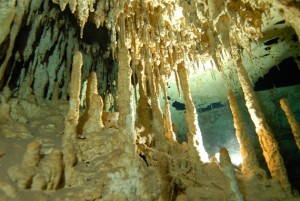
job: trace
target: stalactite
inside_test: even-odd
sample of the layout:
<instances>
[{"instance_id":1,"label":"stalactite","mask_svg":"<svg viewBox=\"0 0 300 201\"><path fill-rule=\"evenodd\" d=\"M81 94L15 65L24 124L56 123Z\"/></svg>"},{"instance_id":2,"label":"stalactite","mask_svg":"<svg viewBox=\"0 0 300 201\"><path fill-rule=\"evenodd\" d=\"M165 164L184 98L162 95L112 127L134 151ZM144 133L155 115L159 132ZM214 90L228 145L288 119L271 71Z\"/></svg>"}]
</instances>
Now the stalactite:
<instances>
[{"instance_id":1,"label":"stalactite","mask_svg":"<svg viewBox=\"0 0 300 201\"><path fill-rule=\"evenodd\" d=\"M261 2L270 2L277 5L282 1L263 0L258 2L247 0L211 0L207 1L195 0L40 0L0 0L0 89L4 90L0 95L0 137L35 138L47 146L42 149L40 144L35 142L29 146L25 153L21 166L8 172L10 177L20 188L31 188L35 190L54 190L64 188L58 191L31 193L23 190L17 191L14 184L7 190L11 182L0 180L0 200L6 200L2 192L12 198L23 196L33 200L40 200L53 198L71 200L195 200L209 199L214 200L243 200L235 173L227 149L221 149L220 170L216 162L203 164L198 160L208 161L208 156L204 148L195 106L190 93L188 72L197 60L208 61L210 67L217 67L220 71L225 69L223 63L240 58L239 53L231 58L222 57L222 47L226 47L229 53L238 43L246 49L252 47L251 41L257 40L261 35ZM186 122L189 130L187 143L178 144L172 127L168 96L174 95L165 84L173 70L179 96L183 93L186 110ZM270 131L264 120L257 123L262 129L258 129L259 136L272 175L275 179L279 179L284 189L289 190L289 185L274 137L265 134ZM244 164L242 171L247 174L259 169L253 148L249 147L250 140L242 132L246 130L233 95L229 95L237 134L240 141ZM239 173L239 180L246 200L253 200L258 193L275 200L284 194L270 195L277 186L272 183L265 192L255 185L262 183L260 179L246 177ZM85 112L79 119L80 104L84 102L84 92L80 95L81 83L85 81L92 69L97 73L90 73ZM292 22L291 16L286 8L291 7L294 15L298 13L292 3L283 9L287 19L299 34L298 21ZM139 98L135 112L134 108L132 78L134 86L139 83ZM4 161L12 155L11 146L5 151L0 145L0 159ZM105 129L102 122L103 102L97 91L104 95L108 112L104 114ZM107 78L111 60L120 66L113 68L114 76ZM109 31L108 38L90 38L87 34L94 34L101 37L105 28ZM249 106L251 115L261 118L261 112L254 107ZM4 139L13 143L13 147L19 150L21 140ZM62 152L55 149L58 137L62 137ZM160 106L160 89L164 97L164 116ZM10 125L17 126L8 136L5 129ZM218 81L218 76L213 69L209 69L213 80ZM19 129L18 125L38 131L31 135L27 129ZM61 120L65 109L69 109L65 118L64 129ZM134 143L143 148L133 152ZM26 115L16 114L21 109L26 110ZM9 93L4 86L15 87ZM87 24L99 28L95 32ZM65 105L69 98L69 108ZM79 26L73 25L76 20ZM137 74L138 82L134 79ZM136 133L140 138L136 139Z\"/></svg>"},{"instance_id":2,"label":"stalactite","mask_svg":"<svg viewBox=\"0 0 300 201\"><path fill-rule=\"evenodd\" d=\"M230 187L230 191L228 192L227 193L227 198L228 200L243 201L244 199L240 191L239 186L237 179L235 175L235 171L233 166L228 152L226 148L221 148L220 151L220 166L222 171L223 171L227 178L228 186Z\"/></svg>"},{"instance_id":3,"label":"stalactite","mask_svg":"<svg viewBox=\"0 0 300 201\"><path fill-rule=\"evenodd\" d=\"M177 142L176 137L176 135L173 130L172 124L170 111L168 97L166 87L166 80L162 78L161 83L162 90L164 95L164 125L165 131L164 129L165 137L170 143Z\"/></svg>"},{"instance_id":4,"label":"stalactite","mask_svg":"<svg viewBox=\"0 0 300 201\"><path fill-rule=\"evenodd\" d=\"M236 134L240 147L240 152L243 159L242 167L242 171L244 174L248 174L253 175L251 174L257 173L260 167L258 162L253 144L247 131L247 129L243 119L237 102L232 91L233 90L228 90L228 97L232 114L233 116L234 126L236 130Z\"/></svg>"},{"instance_id":5,"label":"stalactite","mask_svg":"<svg viewBox=\"0 0 300 201\"><path fill-rule=\"evenodd\" d=\"M8 65L9 61L11 58L15 45L15 41L20 29L22 25L22 21L25 14L29 7L31 1L27 0L18 0L17 3L14 20L12 26L10 30L10 40L8 49L6 54L5 59L2 64L0 68L0 88L3 84L3 78Z\"/></svg>"},{"instance_id":6,"label":"stalactite","mask_svg":"<svg viewBox=\"0 0 300 201\"><path fill-rule=\"evenodd\" d=\"M137 72L139 88L139 93L140 97L138 101L136 112L137 117L136 121L136 125L138 128L142 128L145 130L139 134L143 137L149 138L148 137L149 132L151 132L151 124L148 122L151 122L152 118L152 112L147 93L146 84L146 80L145 69L144 65L140 64L139 64L137 68L139 69ZM148 139L146 144L151 147L151 139Z\"/></svg>"},{"instance_id":7,"label":"stalactite","mask_svg":"<svg viewBox=\"0 0 300 201\"><path fill-rule=\"evenodd\" d=\"M174 70L175 77L177 89L178 91L178 96L181 97L180 89L179 78L177 70Z\"/></svg>"},{"instance_id":8,"label":"stalactite","mask_svg":"<svg viewBox=\"0 0 300 201\"><path fill-rule=\"evenodd\" d=\"M153 116L152 123L153 121L153 128L158 134L162 134L163 132L163 115L160 106L159 99L159 95L156 83L157 78L155 76L153 70L154 67L151 66L154 65L150 63L146 63L146 66L145 66L147 74L149 78L150 87L149 85L150 91L151 105Z\"/></svg>"},{"instance_id":9,"label":"stalactite","mask_svg":"<svg viewBox=\"0 0 300 201\"><path fill-rule=\"evenodd\" d=\"M282 98L280 101L280 104L282 109L285 113L286 117L287 118L292 130L296 144L297 145L299 150L300 150L300 128L298 123L290 107L288 100L286 98Z\"/></svg>"},{"instance_id":10,"label":"stalactite","mask_svg":"<svg viewBox=\"0 0 300 201\"><path fill-rule=\"evenodd\" d=\"M239 81L240 81L246 102L246 105L250 114L252 120L255 126L255 129L259 139L263 152L264 156L272 177L279 180L282 187L285 191L290 192L291 189L284 162L280 153L278 144L269 126L261 109L257 98L249 79L246 71L242 63L240 58L237 62L237 69Z\"/></svg>"},{"instance_id":11,"label":"stalactite","mask_svg":"<svg viewBox=\"0 0 300 201\"><path fill-rule=\"evenodd\" d=\"M159 93L157 87L159 86L155 83L157 83L157 79L154 74L152 64L147 62L145 65L146 71L149 78L150 87L149 85L150 91L151 106L152 114L152 129L155 133L155 142L156 146L158 149L166 151L167 147L166 141L164 137L163 138L164 128L164 124L163 115L160 107L159 98Z\"/></svg>"},{"instance_id":12,"label":"stalactite","mask_svg":"<svg viewBox=\"0 0 300 201\"><path fill-rule=\"evenodd\" d=\"M201 133L198 123L198 120L195 107L190 93L190 89L188 81L188 75L187 70L183 63L179 63L181 64L178 64L178 71L181 88L183 92L184 100L186 108L186 120L187 126L189 130L188 135L188 144L192 152L192 156L195 160L199 159L205 162L209 161L207 152L206 151L203 144Z\"/></svg>"}]
</instances>

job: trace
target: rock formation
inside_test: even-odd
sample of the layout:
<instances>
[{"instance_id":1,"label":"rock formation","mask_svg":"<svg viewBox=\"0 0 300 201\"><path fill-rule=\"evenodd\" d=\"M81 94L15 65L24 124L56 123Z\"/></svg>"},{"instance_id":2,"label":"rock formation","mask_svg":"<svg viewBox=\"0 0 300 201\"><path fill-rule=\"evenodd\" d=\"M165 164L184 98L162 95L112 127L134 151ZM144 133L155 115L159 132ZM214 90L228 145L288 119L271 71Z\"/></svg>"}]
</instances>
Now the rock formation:
<instances>
[{"instance_id":1,"label":"rock formation","mask_svg":"<svg viewBox=\"0 0 300 201\"><path fill-rule=\"evenodd\" d=\"M0 1L0 200L123 200L158 201L237 200L300 200L297 192L298 184L283 161L293 158L281 153L280 135L275 136L268 118L273 118L261 104L251 83L256 81L273 66L277 65L280 54L295 57L299 56L299 4L298 0L280 1L261 0L257 1L243 0L142 0L17 0ZM213 127L222 112L200 123L200 113L216 106L224 106L215 99L211 100L209 106L204 102L215 89L223 102L224 96L232 112L234 128L240 147L235 151L243 157L242 169L233 165L234 153L229 152L232 144L215 142L218 152L215 156L207 151L210 147L204 143L208 138L215 139L212 134L204 136L202 131L204 126ZM297 123L297 112L294 116L285 98L280 103L292 128L296 142L299 147L299 127ZM254 125L245 123L240 105L246 106ZM208 89L203 86L207 83L200 80L208 74L214 83ZM245 100L236 100L234 94L244 95ZM230 127L224 127L220 133L226 139L225 131ZM256 130L258 140L251 134L250 129ZM277 52L281 47L290 47L284 52ZM276 38L279 34L289 39ZM192 88L197 90L197 95L192 94ZM261 147L263 155L258 151L257 146ZM174 101L175 93L180 101ZM221 83L222 88L214 88ZM181 114L175 116L174 110Z\"/></svg>"}]
</instances>

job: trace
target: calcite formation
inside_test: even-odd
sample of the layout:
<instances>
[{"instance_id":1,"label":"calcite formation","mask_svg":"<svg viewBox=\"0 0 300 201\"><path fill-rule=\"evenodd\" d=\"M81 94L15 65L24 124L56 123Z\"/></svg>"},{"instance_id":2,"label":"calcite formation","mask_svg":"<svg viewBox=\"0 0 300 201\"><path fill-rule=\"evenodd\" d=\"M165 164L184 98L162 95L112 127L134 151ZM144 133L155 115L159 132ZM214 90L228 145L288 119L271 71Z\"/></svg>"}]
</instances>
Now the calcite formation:
<instances>
[{"instance_id":1,"label":"calcite formation","mask_svg":"<svg viewBox=\"0 0 300 201\"><path fill-rule=\"evenodd\" d=\"M273 12L291 24L299 39L299 2L294 0L286 1L212 0L46 0L0 0L0 169L0 200L22 199L27 200L132 200L149 201L188 200L300 200L293 192L278 143L268 124L242 61L248 55L252 58L253 46L262 43L266 18ZM222 75L225 82L237 136L243 161L241 170L233 165L226 147L220 149L220 157L209 157L205 147L191 90L190 75L195 72L210 70L215 81L214 68ZM241 86L245 99L245 104L253 121L267 166L264 171L260 165L233 93L230 88L234 85ZM169 87L175 87L184 103L187 142L179 142L176 137L177 125L173 125L168 92ZM284 98L281 103L292 128L296 142L299 147L299 127ZM169 81L173 75L177 86L169 86ZM239 83L230 83L231 79L239 80ZM271 178L266 175L270 170Z\"/></svg>"},{"instance_id":2,"label":"calcite formation","mask_svg":"<svg viewBox=\"0 0 300 201\"><path fill-rule=\"evenodd\" d=\"M221 169L227 177L227 179L226 179L229 184L230 188L229 192L225 192L229 195L226 196L230 198L229 199L240 201L243 201L244 199L240 191L236 176L235 175L234 169L232 165L230 157L227 150L225 148L221 148L220 151L220 165Z\"/></svg>"},{"instance_id":3,"label":"calcite formation","mask_svg":"<svg viewBox=\"0 0 300 201\"><path fill-rule=\"evenodd\" d=\"M282 188L288 192L291 190L290 184L285 167L284 162L280 153L279 146L270 128L262 111L254 91L249 80L247 73L244 68L241 60L237 60L237 70L239 79L243 90L247 108L250 114L252 120L255 126L255 129L259 139L263 152L264 156L272 177L276 178L281 182Z\"/></svg>"},{"instance_id":4,"label":"calcite formation","mask_svg":"<svg viewBox=\"0 0 300 201\"><path fill-rule=\"evenodd\" d=\"M259 165L253 143L250 137L243 119L237 102L232 90L228 90L228 97L234 121L234 126L236 130L236 135L240 145L240 151L243 159L242 168L242 172L245 174L252 174L258 171L259 169Z\"/></svg>"},{"instance_id":5,"label":"calcite formation","mask_svg":"<svg viewBox=\"0 0 300 201\"><path fill-rule=\"evenodd\" d=\"M283 110L285 113L292 130L296 144L297 144L299 151L300 149L300 128L298 123L290 107L287 99L285 98L284 98L280 100L280 105Z\"/></svg>"}]
</instances>

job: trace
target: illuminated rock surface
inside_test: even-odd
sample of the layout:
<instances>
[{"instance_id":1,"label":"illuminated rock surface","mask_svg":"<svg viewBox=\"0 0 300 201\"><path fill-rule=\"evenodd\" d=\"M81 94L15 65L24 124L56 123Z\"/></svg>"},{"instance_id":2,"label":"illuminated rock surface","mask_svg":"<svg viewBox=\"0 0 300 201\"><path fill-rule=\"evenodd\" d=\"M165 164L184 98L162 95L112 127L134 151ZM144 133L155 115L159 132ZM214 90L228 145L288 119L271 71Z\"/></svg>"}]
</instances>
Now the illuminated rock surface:
<instances>
[{"instance_id":1,"label":"illuminated rock surface","mask_svg":"<svg viewBox=\"0 0 300 201\"><path fill-rule=\"evenodd\" d=\"M0 200L73 200L119 200L161 201L240 200L258 201L275 200L299 200L300 180L299 128L300 114L300 49L299 45L300 23L299 1L243 0L143 0L0 0L0 196Z\"/></svg>"}]
</instances>

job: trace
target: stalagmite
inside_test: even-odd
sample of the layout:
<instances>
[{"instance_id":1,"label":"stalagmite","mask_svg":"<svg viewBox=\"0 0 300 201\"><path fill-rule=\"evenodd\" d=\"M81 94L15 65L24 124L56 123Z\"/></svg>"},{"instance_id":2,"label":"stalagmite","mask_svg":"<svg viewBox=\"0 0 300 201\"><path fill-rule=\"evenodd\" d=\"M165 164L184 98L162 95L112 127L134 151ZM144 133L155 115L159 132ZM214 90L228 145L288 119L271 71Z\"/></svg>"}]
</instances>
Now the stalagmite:
<instances>
[{"instance_id":1,"label":"stalagmite","mask_svg":"<svg viewBox=\"0 0 300 201\"><path fill-rule=\"evenodd\" d=\"M288 100L286 98L282 98L280 101L281 108L284 110L286 116L291 127L294 138L299 150L300 150L300 128L298 123L290 107Z\"/></svg>"},{"instance_id":2,"label":"stalagmite","mask_svg":"<svg viewBox=\"0 0 300 201\"><path fill-rule=\"evenodd\" d=\"M21 165L16 165L7 170L10 177L13 181L17 182L19 187L25 189L30 188L32 181L32 179L36 173L41 158L40 153L41 149L41 145L39 142L35 141L28 144L28 145L22 161Z\"/></svg>"},{"instance_id":3,"label":"stalagmite","mask_svg":"<svg viewBox=\"0 0 300 201\"><path fill-rule=\"evenodd\" d=\"M83 115L79 118L79 120L77 128L78 133L83 133L83 131L90 132L96 132L103 127L102 118L103 105L103 101L101 97L98 95L98 91L97 76L95 72L91 72L88 78L87 84L86 97L86 110ZM88 120L89 122L89 126L86 126L87 122ZM92 121L96 123L94 128ZM85 128L90 128L86 131Z\"/></svg>"},{"instance_id":4,"label":"stalagmite","mask_svg":"<svg viewBox=\"0 0 300 201\"><path fill-rule=\"evenodd\" d=\"M256 121L256 126L266 159L274 179L268 180L259 167L251 141L245 130L253 127L245 125L232 91L228 94L236 131L244 161L241 172L233 167L227 149L221 149L221 163L214 157L209 164L206 149L211 154L222 146L229 146L233 161L240 159L237 153L236 139L232 134L231 116L226 107L227 99L221 79L226 77L226 86L236 92L240 92L234 62L241 58L249 68L252 64L250 75L255 81L258 76L259 67L264 74L270 69L270 64L284 58L293 57L299 66L297 57L300 49L296 33L300 31L298 0L263 0L259 1L243 0L29 0L0 0L0 158L0 200L61 200L171 201L233 200L262 201L268 200L297 201L298 197L288 196L289 184L277 144L267 125L255 100L247 90L251 88L247 79L244 89L252 117ZM291 160L298 153L289 155L290 147L283 154L286 159L293 188L297 188L297 163ZM251 57L236 52L238 44L248 51ZM274 105L267 105L266 110L272 115L270 108ZM207 143L204 148L201 131ZM290 88L284 88L282 92L289 93ZM263 162L258 150L258 162ZM263 15L270 14L270 20ZM202 122L200 131L198 119ZM198 62L203 63L200 70ZM286 191L282 190L278 181Z\"/></svg>"},{"instance_id":5,"label":"stalagmite","mask_svg":"<svg viewBox=\"0 0 300 201\"><path fill-rule=\"evenodd\" d=\"M244 95L246 101L246 105L250 114L252 120L255 126L255 129L259 139L263 152L264 156L272 177L275 179L278 179L282 187L286 191L290 193L291 189L284 162L280 153L278 144L269 126L266 121L264 114L263 114L252 86L245 69L242 63L240 58L237 62L237 67L238 77L241 84Z\"/></svg>"},{"instance_id":6,"label":"stalagmite","mask_svg":"<svg viewBox=\"0 0 300 201\"><path fill-rule=\"evenodd\" d=\"M65 162L67 166L71 166L71 167L75 165L77 159L76 155L76 151L75 144L77 136L77 128L79 116L80 98L81 80L82 56L82 55L78 50L74 55L73 59L71 79L70 86L70 90L69 111L65 121L65 129L62 141L63 152L64 156L64 162Z\"/></svg>"},{"instance_id":7,"label":"stalagmite","mask_svg":"<svg viewBox=\"0 0 300 201\"><path fill-rule=\"evenodd\" d=\"M129 52L126 46L125 45L125 29L124 14L123 14L120 21L120 41L121 47L119 48L118 57L119 64L118 75L118 86L117 93L118 99L119 115L119 119L118 121L119 127L125 129L128 133L129 135L133 135L134 127L133 102L132 88L131 83L131 79L132 71L130 67L130 60L131 60ZM132 136L130 136L134 139L136 137Z\"/></svg>"},{"instance_id":8,"label":"stalagmite","mask_svg":"<svg viewBox=\"0 0 300 201\"><path fill-rule=\"evenodd\" d=\"M91 105L89 105L87 120L84 125L83 130L83 131L87 133L94 132L99 132L104 127L102 121L103 102L101 96L97 95L99 94L94 94L91 100Z\"/></svg>"},{"instance_id":9,"label":"stalagmite","mask_svg":"<svg viewBox=\"0 0 300 201\"><path fill-rule=\"evenodd\" d=\"M86 95L86 103L87 109L91 106L92 102L92 99L94 95L98 95L98 89L97 76L95 72L91 72L89 76L88 81Z\"/></svg>"},{"instance_id":10,"label":"stalagmite","mask_svg":"<svg viewBox=\"0 0 300 201\"><path fill-rule=\"evenodd\" d=\"M233 116L234 126L236 130L236 134L240 147L240 152L243 159L242 168L242 172L245 174L249 174L251 175L255 173L259 170L259 165L253 144L247 131L247 129L243 119L235 97L234 96L233 92L229 88L228 93L228 97L232 114Z\"/></svg>"},{"instance_id":11,"label":"stalagmite","mask_svg":"<svg viewBox=\"0 0 300 201\"><path fill-rule=\"evenodd\" d=\"M200 129L198 125L198 120L195 107L191 97L189 85L188 80L188 73L186 68L183 63L179 63L181 64L178 64L178 71L180 83L183 92L184 100L186 108L186 118L187 126L189 130L188 135L188 145L189 145L192 152L194 152L192 157L196 160L200 158L201 161L207 162L209 161L207 152L206 151L203 144L201 133Z\"/></svg>"},{"instance_id":12,"label":"stalagmite","mask_svg":"<svg viewBox=\"0 0 300 201\"><path fill-rule=\"evenodd\" d=\"M128 51L126 47L121 47L119 51L118 57L119 61L118 82L118 87L117 91L118 95L119 117L119 125L120 127L129 129L129 133L133 133L134 122L133 109L132 102L133 98L132 96L131 75L131 70L129 65L130 57Z\"/></svg>"},{"instance_id":13,"label":"stalagmite","mask_svg":"<svg viewBox=\"0 0 300 201\"><path fill-rule=\"evenodd\" d=\"M240 191L239 186L237 179L235 175L235 171L233 166L228 152L226 148L221 148L220 151L220 165L221 169L223 172L227 177L227 179L226 179L229 185L230 189L230 191L225 194L227 194L227 198L228 200L243 201L244 199Z\"/></svg>"},{"instance_id":14,"label":"stalagmite","mask_svg":"<svg viewBox=\"0 0 300 201\"><path fill-rule=\"evenodd\" d=\"M45 157L40 163L38 172L33 179L32 184L32 188L38 190L54 190L58 188L61 183L63 176L63 174L62 153L58 150L53 150L50 154Z\"/></svg>"}]
</instances>

